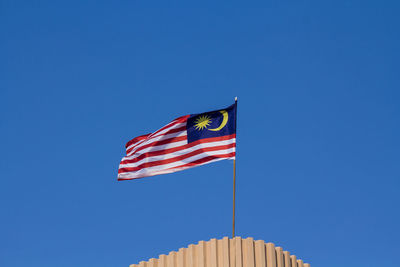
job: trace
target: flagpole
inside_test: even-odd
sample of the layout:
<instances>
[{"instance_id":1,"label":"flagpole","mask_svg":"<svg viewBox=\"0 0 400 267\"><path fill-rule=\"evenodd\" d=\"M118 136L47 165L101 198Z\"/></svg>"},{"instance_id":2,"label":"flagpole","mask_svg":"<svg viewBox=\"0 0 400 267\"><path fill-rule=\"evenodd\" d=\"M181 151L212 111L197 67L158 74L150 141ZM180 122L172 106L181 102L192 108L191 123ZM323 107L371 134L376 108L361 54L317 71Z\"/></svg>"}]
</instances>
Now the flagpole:
<instances>
[{"instance_id":1,"label":"flagpole","mask_svg":"<svg viewBox=\"0 0 400 267\"><path fill-rule=\"evenodd\" d=\"M235 158L233 162L233 219L232 234L232 238L236 237L235 236L235 204L236 186L236 156L235 154ZM237 97L235 97L235 133L236 131L236 127L237 109Z\"/></svg>"}]
</instances>

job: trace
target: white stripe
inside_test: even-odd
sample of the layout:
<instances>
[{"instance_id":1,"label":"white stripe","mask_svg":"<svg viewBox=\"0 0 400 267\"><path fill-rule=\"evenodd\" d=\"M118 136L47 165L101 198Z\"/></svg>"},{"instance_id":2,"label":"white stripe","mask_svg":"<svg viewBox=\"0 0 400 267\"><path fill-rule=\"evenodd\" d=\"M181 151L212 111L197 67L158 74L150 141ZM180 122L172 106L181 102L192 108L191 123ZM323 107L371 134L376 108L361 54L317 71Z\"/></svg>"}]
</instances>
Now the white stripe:
<instances>
[{"instance_id":1,"label":"white stripe","mask_svg":"<svg viewBox=\"0 0 400 267\"><path fill-rule=\"evenodd\" d=\"M136 152L133 153L135 154L128 154L130 155L123 157L128 159L134 157L135 157L138 155L139 155L152 151L166 150L165 149L177 147L185 145L188 143L187 140L182 140L184 141L173 142L165 144L166 145L152 146L148 147Z\"/></svg>"},{"instance_id":2,"label":"white stripe","mask_svg":"<svg viewBox=\"0 0 400 267\"><path fill-rule=\"evenodd\" d=\"M227 145L232 144L236 142L236 141L235 137L231 139L222 141L218 141L206 143L201 143L195 146L187 148L184 148L180 150L170 153L162 155L146 157L139 161L132 163L122 164L119 166L125 168L128 167L136 167L141 164L144 163L157 161L164 160L180 156L194 151L203 148L213 147ZM136 154L131 157L125 157L121 160L123 161L129 159L134 159L138 157L140 155ZM152 151L154 150L149 150Z\"/></svg>"},{"instance_id":3,"label":"white stripe","mask_svg":"<svg viewBox=\"0 0 400 267\"><path fill-rule=\"evenodd\" d=\"M148 172L159 171L171 168L178 167L178 166L187 164L200 159L204 158L208 156L213 156L226 154L230 153L235 152L235 147L232 148L216 151L205 152L185 159L171 163L156 166L152 167L144 168L140 170L132 172L138 175Z\"/></svg>"},{"instance_id":4,"label":"white stripe","mask_svg":"<svg viewBox=\"0 0 400 267\"><path fill-rule=\"evenodd\" d=\"M150 138L157 137L164 134L166 132L172 129L174 129L179 128L187 125L186 120L185 122L179 123L176 124L161 131L157 133L157 131L154 132L157 134L154 134L154 133L149 136Z\"/></svg>"},{"instance_id":5,"label":"white stripe","mask_svg":"<svg viewBox=\"0 0 400 267\"><path fill-rule=\"evenodd\" d=\"M191 168L199 166L218 161L222 160L231 159L235 159L235 157L231 157L227 158L219 158L215 159L202 163L198 164L195 166L177 167L172 169L166 170L154 171L138 174L135 172L130 172L118 174L118 178L121 179L132 179L146 177L153 176L161 174L173 173L174 172L180 171Z\"/></svg>"},{"instance_id":6,"label":"white stripe","mask_svg":"<svg viewBox=\"0 0 400 267\"><path fill-rule=\"evenodd\" d=\"M144 140L145 141L141 143L134 147L131 151L127 153L127 155L131 155L131 154L135 153L135 151L142 147L146 145L151 144L155 142L165 140L171 138L182 136L186 135L186 130L178 132L169 134L168 134L153 138ZM128 152L128 149L127 150Z\"/></svg>"},{"instance_id":7,"label":"white stripe","mask_svg":"<svg viewBox=\"0 0 400 267\"><path fill-rule=\"evenodd\" d=\"M126 151L131 148L147 140L148 137L145 138L140 140L135 142L136 143L133 143L129 146L126 148Z\"/></svg>"},{"instance_id":8,"label":"white stripe","mask_svg":"<svg viewBox=\"0 0 400 267\"><path fill-rule=\"evenodd\" d=\"M151 146L142 150L138 151L133 154L129 154L129 155L124 157L123 160L126 159L130 159L134 158L139 155L149 152L156 151L164 150L166 149L173 148L185 145L187 144L187 140L182 141L174 142L163 145L155 146ZM230 140L234 139L236 142L236 138L232 137L234 138L228 139ZM222 142L220 141L213 141L216 142ZM209 143L211 143L210 141Z\"/></svg>"},{"instance_id":9,"label":"white stripe","mask_svg":"<svg viewBox=\"0 0 400 267\"><path fill-rule=\"evenodd\" d=\"M157 136L161 135L167 131L171 130L170 129L182 127L182 126L186 125L186 122L180 123L173 125L173 127L169 127L160 132L155 135L153 134L155 133L159 130L175 122L177 120L173 120L175 121L172 121L166 125L164 126L152 133L145 139L132 144L127 148L126 148L127 150L130 149L136 145L141 143L145 141L154 137L159 137ZM176 125L180 125L178 126L180 127L175 127Z\"/></svg>"},{"instance_id":10,"label":"white stripe","mask_svg":"<svg viewBox=\"0 0 400 267\"><path fill-rule=\"evenodd\" d=\"M153 142L158 141L183 135L182 133L186 134L186 130L184 130L179 132L168 134L162 134L147 138L140 143L135 143L138 145L134 146L130 146L126 149L127 151L132 148L135 148L131 151L130 151L128 155L130 155L134 153L137 149L145 145L149 144ZM174 127L172 128L171 128L168 130L175 129L175 127Z\"/></svg>"}]
</instances>

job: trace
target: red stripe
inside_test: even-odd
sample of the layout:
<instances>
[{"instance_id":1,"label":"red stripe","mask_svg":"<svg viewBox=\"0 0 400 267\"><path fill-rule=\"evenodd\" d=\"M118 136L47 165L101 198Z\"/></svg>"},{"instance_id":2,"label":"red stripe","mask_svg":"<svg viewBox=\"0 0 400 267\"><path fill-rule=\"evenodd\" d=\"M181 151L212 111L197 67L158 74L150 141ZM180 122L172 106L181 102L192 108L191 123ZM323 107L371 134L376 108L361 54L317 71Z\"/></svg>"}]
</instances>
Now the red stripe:
<instances>
[{"instance_id":1,"label":"red stripe","mask_svg":"<svg viewBox=\"0 0 400 267\"><path fill-rule=\"evenodd\" d=\"M176 147L157 151L151 151L140 155L132 159L130 159L122 160L120 164L133 163L138 161L146 157L149 157L162 155L171 153L192 147L197 145L206 143L222 141L229 140L235 137L234 135L229 135L227 136L217 137L211 138L207 138L198 140L191 143Z\"/></svg>"},{"instance_id":2,"label":"red stripe","mask_svg":"<svg viewBox=\"0 0 400 267\"><path fill-rule=\"evenodd\" d=\"M188 118L191 116L189 115L184 115L186 116L182 116L174 120L165 126L153 133L148 137L152 137L156 134L162 131L175 125L175 124L182 123L187 121L187 117Z\"/></svg>"},{"instance_id":3,"label":"red stripe","mask_svg":"<svg viewBox=\"0 0 400 267\"><path fill-rule=\"evenodd\" d=\"M155 138L165 135L174 133L182 131L186 131L186 125L183 126L179 127L181 128L174 128L164 133L154 136L149 137L149 140Z\"/></svg>"},{"instance_id":4,"label":"red stripe","mask_svg":"<svg viewBox=\"0 0 400 267\"><path fill-rule=\"evenodd\" d=\"M163 135L177 133L181 132L186 131L186 126L185 126L178 128L169 130L169 131L164 134L156 135L158 136L149 137L145 140L131 147L126 149L126 154L129 155L129 153L130 153L138 147L145 142L152 140L153 138L162 137ZM163 140L167 140L169 139L165 139L161 138L157 140L157 142ZM172 138L171 136L170 138Z\"/></svg>"},{"instance_id":5,"label":"red stripe","mask_svg":"<svg viewBox=\"0 0 400 267\"><path fill-rule=\"evenodd\" d=\"M176 142L187 140L187 136L186 135L184 136L180 136L166 139L162 140L156 141L152 143L144 145L138 148L134 151L135 153L149 147L161 145L163 145Z\"/></svg>"},{"instance_id":6,"label":"red stripe","mask_svg":"<svg viewBox=\"0 0 400 267\"><path fill-rule=\"evenodd\" d=\"M138 142L142 140L144 140L150 135L152 134L150 133L148 134L142 135L134 138L126 143L125 147L127 148L133 144Z\"/></svg>"},{"instance_id":7,"label":"red stripe","mask_svg":"<svg viewBox=\"0 0 400 267\"><path fill-rule=\"evenodd\" d=\"M143 146L138 148L135 152L135 153L149 147L154 146L162 145L166 144L171 143L182 141L187 139L187 136L183 136L179 137L176 137L159 141L154 142ZM233 135L229 135L218 137L207 138L201 139L203 143L213 142L218 141L224 140L228 140L234 137L236 137L236 134L231 134Z\"/></svg>"},{"instance_id":8,"label":"red stripe","mask_svg":"<svg viewBox=\"0 0 400 267\"><path fill-rule=\"evenodd\" d=\"M141 164L136 167L132 167L120 168L124 170L123 172L133 171L137 171L137 169L135 168L141 169L170 163L181 160L206 152L224 150L229 149L235 147L236 143L232 143L232 144L210 147L200 148L187 153L188 154L181 155L173 158L162 160L145 163ZM134 158L138 160L134 161L136 162L140 160L141 159L136 158ZM121 164L126 164L126 162L121 162ZM134 163L134 162L130 162L130 163ZM125 170L128 169L130 170Z\"/></svg>"},{"instance_id":9,"label":"red stripe","mask_svg":"<svg viewBox=\"0 0 400 267\"><path fill-rule=\"evenodd\" d=\"M120 168L118 172L119 173L131 172L138 171L145 168L157 166L171 163L182 160L207 152L215 151L224 150L234 147L235 147L235 143L232 144L219 146L202 148L195 150L183 155L178 156L173 158L162 160L150 162L148 162L141 164L136 167L134 167Z\"/></svg>"},{"instance_id":10,"label":"red stripe","mask_svg":"<svg viewBox=\"0 0 400 267\"><path fill-rule=\"evenodd\" d=\"M171 168L165 170L170 170L172 171L176 169L177 171L182 170L182 168L188 169L186 168L188 168L197 166L201 164L204 164L215 159L224 158L228 158L233 157L235 156L235 152L230 153L221 155L209 156L199 159L190 163L185 164L180 166ZM118 181L129 180L137 179L146 177L145 175L144 177L130 178L118 178ZM151 174L150 174L146 176L151 176ZM157 173L157 172L158 171L154 172Z\"/></svg>"},{"instance_id":11,"label":"red stripe","mask_svg":"<svg viewBox=\"0 0 400 267\"><path fill-rule=\"evenodd\" d=\"M170 169L177 169L188 167L194 167L200 164L207 163L205 162L210 161L219 158L228 158L233 157L235 156L235 152L231 152L233 153L229 153L220 155L208 156L194 161L183 165L171 168Z\"/></svg>"},{"instance_id":12,"label":"red stripe","mask_svg":"<svg viewBox=\"0 0 400 267\"><path fill-rule=\"evenodd\" d=\"M134 146L133 146L126 150L126 153L127 155L136 148L140 145L147 141L151 140L155 138L164 136L164 135L176 133L186 131L186 125L179 128L172 129L168 131L163 134L157 135L158 136L148 137L146 141L141 142ZM156 141L166 140L168 139L165 139L162 138Z\"/></svg>"}]
</instances>

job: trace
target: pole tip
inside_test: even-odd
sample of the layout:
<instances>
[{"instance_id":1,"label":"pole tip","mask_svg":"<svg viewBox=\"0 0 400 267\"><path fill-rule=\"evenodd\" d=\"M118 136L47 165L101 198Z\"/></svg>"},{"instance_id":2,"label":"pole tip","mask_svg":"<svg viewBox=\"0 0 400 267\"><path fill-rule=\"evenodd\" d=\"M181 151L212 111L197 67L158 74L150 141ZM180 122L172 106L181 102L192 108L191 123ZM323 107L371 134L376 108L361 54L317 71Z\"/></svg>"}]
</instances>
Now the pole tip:
<instances>
[{"instance_id":1,"label":"pole tip","mask_svg":"<svg viewBox=\"0 0 400 267\"><path fill-rule=\"evenodd\" d=\"M237 101L237 95L235 98L235 101Z\"/></svg>"}]
</instances>

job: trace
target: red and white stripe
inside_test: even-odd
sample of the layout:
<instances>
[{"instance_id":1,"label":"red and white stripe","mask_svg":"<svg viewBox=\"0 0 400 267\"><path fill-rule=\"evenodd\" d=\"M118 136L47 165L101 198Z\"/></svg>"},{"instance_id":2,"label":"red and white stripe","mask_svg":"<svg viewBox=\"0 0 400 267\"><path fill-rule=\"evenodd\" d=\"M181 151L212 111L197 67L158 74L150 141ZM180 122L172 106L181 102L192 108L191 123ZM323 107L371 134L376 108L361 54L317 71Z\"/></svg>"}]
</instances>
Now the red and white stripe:
<instances>
[{"instance_id":1,"label":"red and white stripe","mask_svg":"<svg viewBox=\"0 0 400 267\"><path fill-rule=\"evenodd\" d=\"M153 133L137 137L133 139L126 144L126 156L121 160L118 173L118 180L128 180L150 176L175 172L217 161L225 159L235 159L236 138L236 134L218 137L206 138L195 141L188 144L187 139L186 123L189 115L177 118L165 126Z\"/></svg>"}]
</instances>

